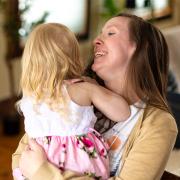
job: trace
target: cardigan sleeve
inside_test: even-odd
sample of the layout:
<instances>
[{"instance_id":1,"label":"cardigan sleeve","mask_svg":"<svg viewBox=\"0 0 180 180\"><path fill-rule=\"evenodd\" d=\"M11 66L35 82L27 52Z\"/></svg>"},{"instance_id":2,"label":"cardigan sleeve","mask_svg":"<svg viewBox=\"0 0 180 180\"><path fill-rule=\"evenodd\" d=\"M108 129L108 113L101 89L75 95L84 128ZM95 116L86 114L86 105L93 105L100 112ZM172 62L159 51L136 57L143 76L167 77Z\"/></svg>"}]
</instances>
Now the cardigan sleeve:
<instances>
[{"instance_id":1,"label":"cardigan sleeve","mask_svg":"<svg viewBox=\"0 0 180 180\"><path fill-rule=\"evenodd\" d=\"M173 148L176 139L177 133L177 127L174 118L168 113L161 110L157 110L153 109L155 110L144 118L143 123L142 123L137 136L133 142L129 147L126 153L127 153L122 168L118 177L111 178L119 180L121 179L126 180L159 180L163 173L171 151Z\"/></svg>"},{"instance_id":2,"label":"cardigan sleeve","mask_svg":"<svg viewBox=\"0 0 180 180\"><path fill-rule=\"evenodd\" d=\"M23 137L22 137L16 150L12 155L12 169L18 168L19 166L19 158L20 160L21 155L24 150L26 146L27 144L28 146L28 135L26 134L25 133Z\"/></svg>"},{"instance_id":3,"label":"cardigan sleeve","mask_svg":"<svg viewBox=\"0 0 180 180\"><path fill-rule=\"evenodd\" d=\"M67 170L63 172L62 172L57 168L53 165L47 161L37 170L37 172L28 180L37 180L41 179L46 180L93 180L93 178L87 176L82 174L79 174L76 172L71 171Z\"/></svg>"}]
</instances>

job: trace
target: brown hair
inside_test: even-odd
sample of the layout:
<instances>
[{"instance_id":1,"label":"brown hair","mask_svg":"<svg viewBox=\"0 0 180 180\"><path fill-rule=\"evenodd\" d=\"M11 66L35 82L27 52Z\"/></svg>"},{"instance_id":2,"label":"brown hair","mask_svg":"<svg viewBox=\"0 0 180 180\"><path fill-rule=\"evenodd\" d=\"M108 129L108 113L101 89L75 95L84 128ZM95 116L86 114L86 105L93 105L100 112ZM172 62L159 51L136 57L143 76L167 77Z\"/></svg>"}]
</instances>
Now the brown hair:
<instances>
[{"instance_id":1,"label":"brown hair","mask_svg":"<svg viewBox=\"0 0 180 180\"><path fill-rule=\"evenodd\" d=\"M126 82L128 87L128 83L130 83L132 88L134 89L137 95L141 99L145 99L146 104L152 106L159 108L168 112L170 112L167 102L166 96L167 86L168 75L169 61L169 56L168 47L164 37L162 33L158 29L148 22L137 16L124 13L120 13L115 17L125 17L129 19L129 30L130 40L136 43L136 49L129 64L129 68L127 73L131 82Z\"/></svg>"}]
</instances>

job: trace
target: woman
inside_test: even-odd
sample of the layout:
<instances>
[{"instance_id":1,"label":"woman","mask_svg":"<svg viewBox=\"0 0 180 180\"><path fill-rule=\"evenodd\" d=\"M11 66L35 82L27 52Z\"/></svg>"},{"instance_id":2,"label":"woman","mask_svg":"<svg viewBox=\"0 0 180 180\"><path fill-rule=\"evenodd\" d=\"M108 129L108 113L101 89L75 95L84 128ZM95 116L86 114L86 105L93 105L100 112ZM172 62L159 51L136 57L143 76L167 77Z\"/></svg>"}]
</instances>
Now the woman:
<instances>
[{"instance_id":1,"label":"woman","mask_svg":"<svg viewBox=\"0 0 180 180\"><path fill-rule=\"evenodd\" d=\"M173 146L177 135L177 129L175 121L171 114L166 101L166 90L168 71L168 64L169 62L167 45L161 32L153 26L140 18L133 15L123 14L119 15L107 21L104 26L100 35L94 41L94 62L92 66L93 71L103 80L106 87L124 97L128 102L131 108L131 117L123 123L118 123L111 127L111 124L107 119L106 122L98 121L103 124L105 129L110 128L104 135L110 146L111 171L112 179L137 180L156 180L160 179ZM68 171L62 173L54 166L48 162L42 149L32 140L29 141L30 149L23 150L28 142L28 137L25 135L21 142L19 147L13 155L13 162L20 159L19 163L21 169L24 175L30 179L87 179L92 179L87 176Z\"/></svg>"}]
</instances>

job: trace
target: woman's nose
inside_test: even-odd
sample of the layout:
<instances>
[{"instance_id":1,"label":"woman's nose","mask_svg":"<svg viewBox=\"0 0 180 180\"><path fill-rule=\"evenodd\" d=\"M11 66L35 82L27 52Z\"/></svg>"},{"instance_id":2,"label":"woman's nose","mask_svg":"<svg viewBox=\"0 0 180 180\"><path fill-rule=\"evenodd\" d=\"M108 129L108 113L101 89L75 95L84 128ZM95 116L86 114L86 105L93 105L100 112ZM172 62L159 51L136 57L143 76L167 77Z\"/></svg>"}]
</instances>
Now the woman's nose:
<instances>
[{"instance_id":1,"label":"woman's nose","mask_svg":"<svg viewBox=\"0 0 180 180\"><path fill-rule=\"evenodd\" d=\"M103 42L101 38L99 37L101 36L99 36L95 38L93 42L93 44L94 46L101 45Z\"/></svg>"}]
</instances>

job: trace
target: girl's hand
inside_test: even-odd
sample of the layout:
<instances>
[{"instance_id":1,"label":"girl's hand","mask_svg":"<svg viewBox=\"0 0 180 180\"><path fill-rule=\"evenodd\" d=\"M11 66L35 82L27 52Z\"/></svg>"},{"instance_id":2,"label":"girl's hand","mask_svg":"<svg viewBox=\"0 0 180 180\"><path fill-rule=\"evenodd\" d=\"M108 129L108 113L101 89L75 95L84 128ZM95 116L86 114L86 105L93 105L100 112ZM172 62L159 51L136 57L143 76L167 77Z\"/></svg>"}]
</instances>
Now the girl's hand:
<instances>
[{"instance_id":1,"label":"girl's hand","mask_svg":"<svg viewBox=\"0 0 180 180\"><path fill-rule=\"evenodd\" d=\"M34 140L30 138L29 145L24 151L21 156L19 163L19 167L23 175L28 178L32 177L35 173L46 160L47 162L47 158L45 153L41 146Z\"/></svg>"}]
</instances>

